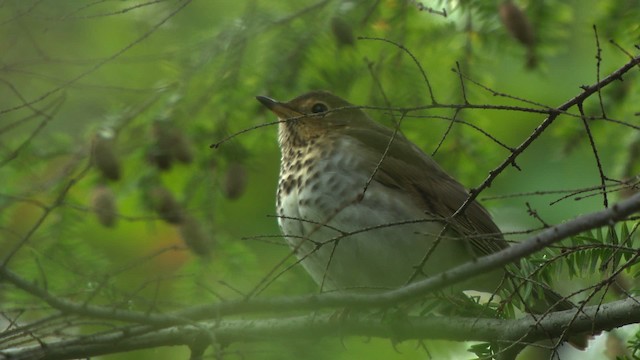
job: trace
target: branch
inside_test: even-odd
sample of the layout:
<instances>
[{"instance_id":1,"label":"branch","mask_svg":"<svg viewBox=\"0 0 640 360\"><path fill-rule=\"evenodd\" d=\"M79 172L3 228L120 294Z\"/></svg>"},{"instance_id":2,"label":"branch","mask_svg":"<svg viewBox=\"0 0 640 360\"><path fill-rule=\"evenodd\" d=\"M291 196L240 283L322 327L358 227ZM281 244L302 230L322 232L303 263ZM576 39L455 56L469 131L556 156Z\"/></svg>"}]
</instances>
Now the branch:
<instances>
[{"instance_id":1,"label":"branch","mask_svg":"<svg viewBox=\"0 0 640 360\"><path fill-rule=\"evenodd\" d=\"M484 180L482 184L471 191L470 195L453 216L457 216L465 210L477 197L483 190L490 186L494 179L510 165L515 163L515 159L539 137L545 130L550 125L554 122L557 117L572 107L582 103L589 97L604 87L616 80L621 80L624 74L636 66L640 64L640 56L636 56L623 66L613 72L603 79L592 85L588 86L581 86L583 92L553 110L545 120L534 130L532 134L528 137L497 167L489 172L489 176Z\"/></svg>"},{"instance_id":2,"label":"branch","mask_svg":"<svg viewBox=\"0 0 640 360\"><path fill-rule=\"evenodd\" d=\"M573 333L600 331L640 322L640 303L638 298L630 298L606 304L586 307L578 314L576 309L552 313L542 319L529 316L515 320L448 317L410 317L393 321L383 321L375 317L360 318L350 317L337 321L330 315L317 315L251 320L230 320L212 321L195 325L178 326L157 330L147 326L121 329L97 335L82 337L74 340L58 341L27 347L4 350L0 354L13 360L30 359L69 359L95 356L162 346L190 345L204 336L215 338L218 343L251 342L274 340L306 340L322 337L362 336L391 339L395 342L416 339L436 339L458 341L499 341L508 344L518 341L534 342L562 335L566 329Z\"/></svg>"},{"instance_id":3,"label":"branch","mask_svg":"<svg viewBox=\"0 0 640 360\"><path fill-rule=\"evenodd\" d=\"M626 200L615 204L611 208L578 217L565 223L554 226L520 243L495 253L461 265L426 279L412 283L397 289L376 294L362 294L326 293L318 295L309 295L297 297L282 297L270 299L253 299L249 301L233 301L195 307L175 315L186 318L193 319L213 318L217 316L254 312L306 310L330 307L380 307L388 306L425 295L501 267L534 253L548 246L567 238L595 228L615 223L640 210L640 193Z\"/></svg>"},{"instance_id":4,"label":"branch","mask_svg":"<svg viewBox=\"0 0 640 360\"><path fill-rule=\"evenodd\" d=\"M434 276L397 289L376 294L332 293L279 297L268 299L252 299L248 301L228 301L197 306L167 314L154 314L76 303L56 297L5 268L0 268L0 281L5 281L43 300L61 312L89 317L162 326L186 324L196 320L211 319L227 315L272 312L288 312L302 310L316 310L324 308L357 307L355 308L389 306L436 291L506 265L562 240L588 230L615 223L640 210L640 193L630 198L615 204L608 209L581 216L565 223L550 228L520 243L498 252L461 265Z\"/></svg>"}]
</instances>

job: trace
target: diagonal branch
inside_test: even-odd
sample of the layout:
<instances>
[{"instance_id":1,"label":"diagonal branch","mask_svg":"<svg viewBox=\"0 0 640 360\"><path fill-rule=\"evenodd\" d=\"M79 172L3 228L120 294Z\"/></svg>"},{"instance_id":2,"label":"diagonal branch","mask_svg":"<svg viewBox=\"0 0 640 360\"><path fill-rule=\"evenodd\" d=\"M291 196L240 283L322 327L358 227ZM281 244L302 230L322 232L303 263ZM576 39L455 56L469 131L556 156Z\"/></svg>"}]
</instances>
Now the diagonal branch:
<instances>
[{"instance_id":1,"label":"diagonal branch","mask_svg":"<svg viewBox=\"0 0 640 360\"><path fill-rule=\"evenodd\" d=\"M583 92L558 107L534 130L532 134L528 137L517 147L513 151L499 166L489 172L488 177L484 180L482 184L470 191L470 195L453 216L457 216L465 210L477 197L483 190L490 186L493 180L509 166L509 164L515 163L515 159L539 137L544 132L547 127L553 123L558 116L570 108L585 101L589 97L610 83L616 80L621 80L624 74L636 66L640 64L640 56L636 56L627 63L603 79L592 85L582 87Z\"/></svg>"}]
</instances>

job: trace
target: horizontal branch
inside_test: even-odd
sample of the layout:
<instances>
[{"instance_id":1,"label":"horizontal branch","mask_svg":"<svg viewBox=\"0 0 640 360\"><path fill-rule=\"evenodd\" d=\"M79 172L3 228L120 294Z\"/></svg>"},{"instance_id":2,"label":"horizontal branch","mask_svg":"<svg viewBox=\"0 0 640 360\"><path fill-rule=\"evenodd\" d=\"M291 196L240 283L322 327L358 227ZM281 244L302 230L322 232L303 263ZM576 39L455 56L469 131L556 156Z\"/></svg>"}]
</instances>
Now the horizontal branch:
<instances>
[{"instance_id":1,"label":"horizontal branch","mask_svg":"<svg viewBox=\"0 0 640 360\"><path fill-rule=\"evenodd\" d=\"M60 312L87 317L114 320L159 326L189 324L197 320L217 318L228 315L267 312L287 312L303 310L316 310L324 308L336 308L348 306L357 308L370 307L384 307L422 296L498 268L532 254L552 244L585 231L612 224L640 210L640 194L637 194L604 210L582 216L550 228L520 243L495 253L461 265L434 276L405 286L395 290L374 294L338 293L330 293L296 296L285 296L268 299L255 299L231 301L195 306L168 314L150 314L146 312L125 310L85 304L75 303L68 300L56 297L7 269L0 268L0 281L5 281L41 299Z\"/></svg>"},{"instance_id":2,"label":"horizontal branch","mask_svg":"<svg viewBox=\"0 0 640 360\"><path fill-rule=\"evenodd\" d=\"M466 263L434 276L407 285L395 290L374 294L359 294L329 293L296 297L285 297L270 299L253 299L245 301L225 302L188 309L175 315L186 318L195 319L212 318L216 316L252 312L307 310L328 307L353 306L357 308L389 306L414 298L420 297L506 265L519 260L561 240L577 235L585 231L612 224L640 210L640 194L636 194L630 198L615 204L610 208L582 216L550 228L522 242L509 247L503 250Z\"/></svg>"},{"instance_id":3,"label":"horizontal branch","mask_svg":"<svg viewBox=\"0 0 640 360\"><path fill-rule=\"evenodd\" d=\"M542 319L529 316L515 320L448 317L409 317L398 320L382 320L378 317L357 314L337 321L332 315L313 315L252 320L232 320L210 321L194 325L176 326L158 330L145 326L116 330L108 333L20 348L3 350L0 354L13 360L32 359L72 359L78 357L87 357L164 346L193 345L196 339L214 339L219 343L249 342L282 340L287 341L332 337L359 336L384 338L399 341L418 339L500 342L504 344L519 342L529 343L562 335L567 328L573 333L600 331L640 322L640 303L637 297L605 304L586 307L578 314L573 310L552 313Z\"/></svg>"}]
</instances>

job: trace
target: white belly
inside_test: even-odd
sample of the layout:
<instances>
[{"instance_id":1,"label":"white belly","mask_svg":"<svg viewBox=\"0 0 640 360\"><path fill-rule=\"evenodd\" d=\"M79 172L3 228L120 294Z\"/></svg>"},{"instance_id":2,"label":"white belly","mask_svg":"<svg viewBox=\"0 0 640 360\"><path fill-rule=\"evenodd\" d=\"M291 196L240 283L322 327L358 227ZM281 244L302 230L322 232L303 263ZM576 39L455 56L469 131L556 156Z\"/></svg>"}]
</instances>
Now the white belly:
<instances>
[{"instance_id":1,"label":"white belly","mask_svg":"<svg viewBox=\"0 0 640 360\"><path fill-rule=\"evenodd\" d=\"M293 189L281 199L279 224L288 243L295 251L303 266L324 290L363 288L394 288L405 285L417 266L432 246L442 227L441 223L429 220L422 209L416 207L407 194L372 181L362 200L360 197L370 174L363 173L354 177L353 169L357 167L359 159L350 155L330 163L326 160L320 160L315 170L323 176L314 176L314 172L307 173L300 181L308 181L306 186ZM465 251L459 240L444 238L437 246L423 269L423 274L432 275L472 258ZM340 151L346 155L352 152Z\"/></svg>"}]
</instances>

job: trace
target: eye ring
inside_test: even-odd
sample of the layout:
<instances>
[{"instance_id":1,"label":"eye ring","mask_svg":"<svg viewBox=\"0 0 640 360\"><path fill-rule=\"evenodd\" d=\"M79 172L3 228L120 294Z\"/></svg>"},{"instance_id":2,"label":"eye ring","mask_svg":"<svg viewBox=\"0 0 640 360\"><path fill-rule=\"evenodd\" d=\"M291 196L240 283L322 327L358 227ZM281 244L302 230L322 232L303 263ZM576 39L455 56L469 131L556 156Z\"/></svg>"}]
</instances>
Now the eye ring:
<instances>
[{"instance_id":1,"label":"eye ring","mask_svg":"<svg viewBox=\"0 0 640 360\"><path fill-rule=\"evenodd\" d=\"M326 104L318 102L319 103L315 103L311 108L311 112L315 114L320 113L322 113L328 111L328 108Z\"/></svg>"}]
</instances>

